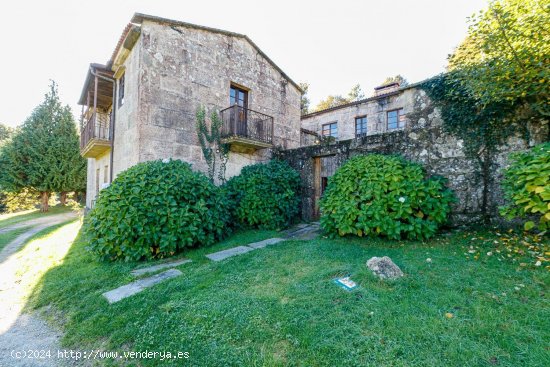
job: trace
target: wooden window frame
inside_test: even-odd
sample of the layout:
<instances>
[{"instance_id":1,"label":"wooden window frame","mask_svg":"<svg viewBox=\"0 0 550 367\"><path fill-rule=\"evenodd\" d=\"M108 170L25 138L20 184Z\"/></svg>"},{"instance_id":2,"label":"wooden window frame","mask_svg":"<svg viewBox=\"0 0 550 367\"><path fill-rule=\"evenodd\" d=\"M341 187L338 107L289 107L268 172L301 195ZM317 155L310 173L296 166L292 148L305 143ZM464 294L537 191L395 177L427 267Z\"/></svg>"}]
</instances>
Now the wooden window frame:
<instances>
[{"instance_id":1,"label":"wooden window frame","mask_svg":"<svg viewBox=\"0 0 550 367\"><path fill-rule=\"evenodd\" d=\"M387 111L386 116L386 124L387 130L398 130L404 128L406 123L405 118L404 120L405 115L403 112L403 108L397 108L399 109L395 109ZM390 127L389 115L393 112L397 112L395 127Z\"/></svg>"},{"instance_id":2,"label":"wooden window frame","mask_svg":"<svg viewBox=\"0 0 550 367\"><path fill-rule=\"evenodd\" d=\"M362 137L367 135L368 129L368 119L367 115L363 115L355 117L355 137ZM358 122L359 120L362 120L365 119L364 124L364 133L362 128L361 130L361 133L358 134L358 128L357 130ZM361 127L363 127L363 122L361 121Z\"/></svg>"},{"instance_id":3,"label":"wooden window frame","mask_svg":"<svg viewBox=\"0 0 550 367\"><path fill-rule=\"evenodd\" d=\"M230 90L229 101L230 106L234 106L231 103L231 90L233 89L237 91L242 92L244 95L244 106L240 106L246 108L244 109L248 109L249 101L249 95L250 89L244 87L231 82L230 86Z\"/></svg>"},{"instance_id":4,"label":"wooden window frame","mask_svg":"<svg viewBox=\"0 0 550 367\"><path fill-rule=\"evenodd\" d=\"M321 135L324 137L331 137L337 139L338 137L338 121L333 121L335 122L325 123L327 124L322 124ZM332 131L333 129L329 126L331 126L334 125L336 126L335 130L336 132L334 136L332 135ZM325 131L328 131L328 134L325 134ZM328 127L328 129L325 128Z\"/></svg>"}]
</instances>

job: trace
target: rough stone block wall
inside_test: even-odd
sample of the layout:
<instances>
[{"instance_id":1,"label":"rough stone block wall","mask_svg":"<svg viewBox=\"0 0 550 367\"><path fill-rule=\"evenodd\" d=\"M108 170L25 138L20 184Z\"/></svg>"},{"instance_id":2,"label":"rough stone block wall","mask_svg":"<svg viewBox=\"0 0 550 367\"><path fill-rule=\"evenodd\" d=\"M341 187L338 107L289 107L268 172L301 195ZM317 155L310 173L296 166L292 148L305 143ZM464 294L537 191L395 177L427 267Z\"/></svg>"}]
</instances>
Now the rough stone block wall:
<instances>
[{"instance_id":1,"label":"rough stone block wall","mask_svg":"<svg viewBox=\"0 0 550 367\"><path fill-rule=\"evenodd\" d=\"M274 145L284 148L297 148L300 143L300 92L286 79L244 39L224 34L185 27L173 26L146 21L142 25L140 40L131 53L140 55L139 91L136 121L138 125L138 161L145 161L171 157L192 163L195 168L203 171L207 169L196 133L196 112L199 106L205 106L208 113L229 107L229 93L232 82L250 89L248 95L248 108L274 117ZM268 160L271 156L266 149L248 153L230 153L226 174L227 178L237 174L245 165Z\"/></svg>"},{"instance_id":2,"label":"rough stone block wall","mask_svg":"<svg viewBox=\"0 0 550 367\"><path fill-rule=\"evenodd\" d=\"M338 166L351 157L370 153L399 154L412 161L420 163L425 167L428 175L439 175L448 179L448 185L455 193L457 201L453 206L451 223L458 224L479 222L482 217L483 182L479 174L477 161L466 156L464 152L464 142L444 131L438 110L432 108L425 93L417 89L409 89L405 100L410 104L401 105L408 113L407 127L403 130L369 135L362 138L343 140L333 143L324 143L281 152L280 157L288 162L302 174L302 215L305 220L314 220L314 157L334 156ZM493 218L498 218L498 207L503 204L503 194L499 183L502 177L502 169L508 164L508 156L511 152L523 150L543 141L547 136L548 124L530 125L531 141L526 141L519 136L512 137L499 149L492 172L492 184L489 188L488 205L488 214ZM330 121L337 112L341 120L354 127L355 105L347 111L332 111L330 116L317 115L314 119L306 118L309 128L315 125ZM346 132L350 129L344 127L342 131ZM349 116L346 121L342 116Z\"/></svg>"}]
</instances>

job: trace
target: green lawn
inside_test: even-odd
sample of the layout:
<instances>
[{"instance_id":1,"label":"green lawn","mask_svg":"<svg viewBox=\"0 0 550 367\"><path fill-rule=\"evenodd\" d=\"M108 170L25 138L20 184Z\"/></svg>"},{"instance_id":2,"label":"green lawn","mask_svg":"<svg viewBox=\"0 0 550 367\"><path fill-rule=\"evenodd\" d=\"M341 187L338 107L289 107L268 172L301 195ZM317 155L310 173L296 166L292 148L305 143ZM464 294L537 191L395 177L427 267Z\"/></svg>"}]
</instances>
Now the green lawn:
<instances>
[{"instance_id":1,"label":"green lawn","mask_svg":"<svg viewBox=\"0 0 550 367\"><path fill-rule=\"evenodd\" d=\"M86 242L81 238L76 241L60 265L49 270L37 285L27 307L34 308L51 305L47 314L52 322L61 323L65 334L62 343L66 348L117 351L152 351L189 352L190 359L183 361L138 360L129 365L269 366L550 366L550 309L548 299L549 271L541 266L509 260L505 250L497 252L500 235L483 232L458 232L423 243L413 243L367 239L321 239L310 241L291 241L215 263L202 257L206 253L271 237L275 233L252 231L235 235L230 240L211 248L192 251L185 255L195 261L179 267L183 275L109 306L100 293L132 281L129 271L139 265L135 263L99 263L85 250ZM389 255L406 272L406 277L394 282L382 282L372 275L364 264L370 257ZM334 277L349 274L361 286L349 293L332 283ZM103 360L102 364L110 365L116 362Z\"/></svg>"},{"instance_id":2,"label":"green lawn","mask_svg":"<svg viewBox=\"0 0 550 367\"><path fill-rule=\"evenodd\" d=\"M0 214L0 229L4 228L8 226L29 220L34 219L40 218L46 216L70 212L74 209L66 206L52 206L47 213L43 213L38 210L31 210L18 213L4 214Z\"/></svg>"},{"instance_id":3,"label":"green lawn","mask_svg":"<svg viewBox=\"0 0 550 367\"><path fill-rule=\"evenodd\" d=\"M0 251L9 243L15 239L15 238L29 229L28 227L23 227L25 228L20 228L4 233L0 233Z\"/></svg>"}]
</instances>

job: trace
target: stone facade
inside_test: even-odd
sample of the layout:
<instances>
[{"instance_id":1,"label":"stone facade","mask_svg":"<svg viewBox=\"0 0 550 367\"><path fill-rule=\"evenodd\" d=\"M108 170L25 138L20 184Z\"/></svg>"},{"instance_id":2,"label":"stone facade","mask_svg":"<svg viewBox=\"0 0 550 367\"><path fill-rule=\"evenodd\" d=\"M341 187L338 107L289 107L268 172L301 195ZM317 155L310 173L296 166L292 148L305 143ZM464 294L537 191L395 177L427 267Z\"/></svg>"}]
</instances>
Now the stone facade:
<instances>
[{"instance_id":1,"label":"stone facade","mask_svg":"<svg viewBox=\"0 0 550 367\"><path fill-rule=\"evenodd\" d=\"M139 162L168 158L179 159L191 163L196 170L207 171L196 129L196 112L200 106L205 106L208 116L213 111L219 111L230 106L230 86L237 86L247 91L247 108L273 117L273 147L280 149L292 149L300 146L300 103L301 89L263 53L248 37L233 33L145 15L136 14L125 31L109 64L117 81L117 95L121 88L121 79L124 75L124 104L115 101L114 137L112 145L113 177ZM271 156L271 149L231 149L226 168L226 178L236 175L246 165L269 160ZM94 173L98 167L104 167L103 156L88 159L88 206L91 206L96 194ZM128 46L132 27L139 36Z\"/></svg>"},{"instance_id":2,"label":"stone facade","mask_svg":"<svg viewBox=\"0 0 550 367\"><path fill-rule=\"evenodd\" d=\"M415 86L404 88L389 96L378 96L344 106L304 116L301 124L309 130L321 134L323 124L337 121L339 125L337 141L325 141L296 149L281 152L281 157L302 173L302 214L304 219L309 220L315 219L318 214L318 200L322 193L322 181L334 173L335 169L352 156L370 153L399 154L410 160L421 163L426 169L428 175L439 175L448 179L448 185L455 193L457 200L453 207L451 221L456 224L477 222L482 218L483 183L479 174L477 160L465 157L463 141L444 131L439 111L433 108L425 92ZM513 151L523 150L544 140L547 135L548 124L531 126L531 141L526 141L518 136L510 138L497 155L492 173L492 183L489 188L488 203L488 213L497 219L498 206L502 204L502 191L499 184L502 168L506 166L508 154ZM404 128L391 131L387 130L387 111L402 108L406 115ZM368 117L368 130L365 136L355 138L355 117L364 115Z\"/></svg>"}]
</instances>

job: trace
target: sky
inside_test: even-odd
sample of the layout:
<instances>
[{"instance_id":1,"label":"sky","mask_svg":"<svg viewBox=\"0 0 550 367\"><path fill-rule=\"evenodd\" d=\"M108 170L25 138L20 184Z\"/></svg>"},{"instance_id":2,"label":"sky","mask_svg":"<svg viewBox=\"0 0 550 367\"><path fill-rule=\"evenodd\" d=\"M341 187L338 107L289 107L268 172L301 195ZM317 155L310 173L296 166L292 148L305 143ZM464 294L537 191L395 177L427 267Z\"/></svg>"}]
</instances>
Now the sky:
<instances>
[{"instance_id":1,"label":"sky","mask_svg":"<svg viewBox=\"0 0 550 367\"><path fill-rule=\"evenodd\" d=\"M0 41L0 123L12 126L20 125L42 101L50 80L57 81L62 102L72 107L76 118L81 112L77 103L90 62L106 63L114 49L122 31L135 11L246 34L278 65L296 82L308 82L312 106L329 94L345 94L358 82L367 96L388 76L403 75L410 82L419 81L443 71L447 57L467 34L467 17L487 6L487 0L320 0L312 1L288 0L256 1L180 0L123 0L65 1L59 0L37 1L3 1L1 5Z\"/></svg>"}]
</instances>

